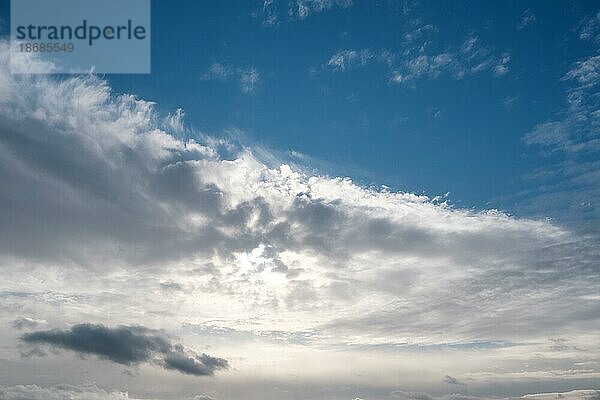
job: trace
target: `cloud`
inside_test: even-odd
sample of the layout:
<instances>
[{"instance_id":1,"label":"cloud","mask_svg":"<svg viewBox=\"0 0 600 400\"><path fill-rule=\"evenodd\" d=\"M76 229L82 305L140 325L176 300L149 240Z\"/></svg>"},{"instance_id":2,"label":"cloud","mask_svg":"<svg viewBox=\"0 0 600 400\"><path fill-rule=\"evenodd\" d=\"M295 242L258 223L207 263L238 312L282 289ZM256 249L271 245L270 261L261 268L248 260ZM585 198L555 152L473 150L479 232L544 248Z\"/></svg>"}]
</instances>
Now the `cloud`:
<instances>
[{"instance_id":1,"label":"cloud","mask_svg":"<svg viewBox=\"0 0 600 400\"><path fill-rule=\"evenodd\" d=\"M529 209L552 209L555 215L579 229L597 231L595 226L600 218L600 202L597 201L600 187L600 177L596 160L600 152L600 58L597 54L599 42L593 40L595 48L592 54L573 63L560 80L567 84L564 106L552 119L538 123L523 137L524 143L539 150L541 156L551 161L529 174L525 178L541 188L537 193L530 194L522 206ZM600 28L595 22L598 16L584 19L580 40L591 40Z\"/></svg>"},{"instance_id":2,"label":"cloud","mask_svg":"<svg viewBox=\"0 0 600 400\"><path fill-rule=\"evenodd\" d=\"M462 384L458 379L454 377L449 375L445 375L444 380L444 382L449 384L456 385L460 385Z\"/></svg>"},{"instance_id":3,"label":"cloud","mask_svg":"<svg viewBox=\"0 0 600 400\"><path fill-rule=\"evenodd\" d=\"M45 387L31 384L33 385L22 385L4 386L0 385L0 398L4 400L152 400L146 397L132 396L126 391L122 391L114 389L107 390L102 388L95 384L83 384L79 385L67 384L61 384ZM216 398L207 394L200 394L193 397L188 397L189 400L216 400Z\"/></svg>"},{"instance_id":4,"label":"cloud","mask_svg":"<svg viewBox=\"0 0 600 400\"><path fill-rule=\"evenodd\" d=\"M30 332L21 336L21 340L26 343L36 345L46 345L56 348L69 350L82 354L92 354L119 364L130 365L151 362L182 373L198 376L212 376L216 371L229 368L226 360L209 356L205 354L198 355L179 344L172 343L169 338L160 332L137 326L120 326L113 328L88 323L76 325L67 330L53 330Z\"/></svg>"},{"instance_id":5,"label":"cloud","mask_svg":"<svg viewBox=\"0 0 600 400\"><path fill-rule=\"evenodd\" d=\"M194 396L192 400L216 400L214 397L206 394L202 394Z\"/></svg>"},{"instance_id":6,"label":"cloud","mask_svg":"<svg viewBox=\"0 0 600 400\"><path fill-rule=\"evenodd\" d=\"M7 400L107 400L144 400L128 396L130 395L126 392L116 391L107 391L93 384L85 385L76 385L62 384L49 387L43 387L36 385L28 385L0 386L0 398Z\"/></svg>"},{"instance_id":7,"label":"cloud","mask_svg":"<svg viewBox=\"0 0 600 400\"><path fill-rule=\"evenodd\" d=\"M508 62L509 64L511 57L506 53L498 60L498 64L494 67L494 76L500 76L504 75L509 72Z\"/></svg>"},{"instance_id":8,"label":"cloud","mask_svg":"<svg viewBox=\"0 0 600 400\"><path fill-rule=\"evenodd\" d=\"M227 369L229 366L227 361L223 359L209 356L204 353L198 356L191 357L185 354L181 348L176 352L171 352L164 357L164 364L165 368L179 371L187 374L199 376L213 375L215 370Z\"/></svg>"},{"instance_id":9,"label":"cloud","mask_svg":"<svg viewBox=\"0 0 600 400\"><path fill-rule=\"evenodd\" d=\"M213 63L204 74L202 77L203 80L216 80L225 81L234 74L234 68L230 67L230 66L219 63Z\"/></svg>"},{"instance_id":10,"label":"cloud","mask_svg":"<svg viewBox=\"0 0 600 400\"><path fill-rule=\"evenodd\" d=\"M331 68L336 71L344 71L350 68L364 66L374 57L371 51L365 49L363 50L339 50L338 52L331 56L330 60L327 62L327 66Z\"/></svg>"},{"instance_id":11,"label":"cloud","mask_svg":"<svg viewBox=\"0 0 600 400\"><path fill-rule=\"evenodd\" d=\"M164 123L166 128L173 132L174 135L179 135L185 132L186 128L184 122L185 112L179 107L173 114L169 114L165 119Z\"/></svg>"},{"instance_id":12,"label":"cloud","mask_svg":"<svg viewBox=\"0 0 600 400\"><path fill-rule=\"evenodd\" d=\"M170 291L179 291L183 290L183 288L179 283L171 281L166 281L168 282L162 282L161 281L160 286L163 290Z\"/></svg>"},{"instance_id":13,"label":"cloud","mask_svg":"<svg viewBox=\"0 0 600 400\"><path fill-rule=\"evenodd\" d=\"M240 88L243 93L253 93L256 89L261 80L260 75L254 67L249 69L240 71Z\"/></svg>"},{"instance_id":14,"label":"cloud","mask_svg":"<svg viewBox=\"0 0 600 400\"><path fill-rule=\"evenodd\" d=\"M536 21L536 17L535 15L529 7L528 9L524 10L518 23L517 24L517 30L522 30Z\"/></svg>"},{"instance_id":15,"label":"cloud","mask_svg":"<svg viewBox=\"0 0 600 400\"><path fill-rule=\"evenodd\" d=\"M246 94L253 94L261 81L261 76L257 69L253 67L245 68L238 68L218 63L213 63L203 75L201 79L207 81L213 80L225 82L232 78L236 79L239 83L240 90Z\"/></svg>"},{"instance_id":16,"label":"cloud","mask_svg":"<svg viewBox=\"0 0 600 400\"><path fill-rule=\"evenodd\" d=\"M14 320L13 319L12 326L15 328L20 330L23 329L27 329L34 328L41 324L45 323L45 321L38 320L31 318L25 317L21 317L23 318L18 318Z\"/></svg>"},{"instance_id":17,"label":"cloud","mask_svg":"<svg viewBox=\"0 0 600 400\"><path fill-rule=\"evenodd\" d=\"M436 79L443 75L447 75L455 79L461 79L468 75L489 71L495 76L501 76L509 72L510 55L507 53L497 56L488 48L479 44L478 38L473 36L468 38L459 46L448 48L442 52L428 52L426 48L429 40L422 38L423 32L430 33L435 29L424 29L430 25L426 25L418 30L407 33L400 52L394 52L387 50L353 49L341 49L331 56L322 69L334 72L343 72L372 64L383 65L388 72L390 82L394 84L411 84L420 79Z\"/></svg>"},{"instance_id":18,"label":"cloud","mask_svg":"<svg viewBox=\"0 0 600 400\"><path fill-rule=\"evenodd\" d=\"M600 351L587 335L600 327L596 298L600 285L597 269L597 243L548 220L519 218L496 210L461 209L450 204L450 199L359 186L348 178L326 176L291 167L265 149L235 145L226 140L195 133L185 126L182 113L168 124L151 103L132 96L113 94L107 82L93 75L61 78L9 74L7 52L0 51L0 186L0 260L3 270L0 282L0 305L6 326L23 315L47 319L52 326L72 326L65 330L39 330L28 338L39 345L68 349L126 365L148 363L178 371L197 375L218 370L220 362L173 343L164 333L134 326L159 326L177 333L183 324L202 325L209 322L215 329L201 332L225 349L246 339L301 347L304 355L314 350L336 351L335 362L346 365L344 351L409 351L418 348L472 351L486 369L492 359L502 365L494 378L511 381L522 378L569 379L582 373L576 363L593 363ZM469 376L459 355L440 367L425 367L433 385L442 386L441 378L448 370L462 379L486 379ZM247 351L246 358L235 359L250 372L269 363L269 357ZM572 346L586 351L564 349L557 353L545 344L550 331L553 337L572 337ZM395 362L404 357L380 357L384 377L397 382ZM478 41L469 41L457 51L474 52ZM327 374L332 363L319 361L320 373ZM102 347L103 340L116 341L125 347ZM19 333L9 328L3 335L10 340ZM535 354L553 352L543 363ZM80 332L86 332L96 341L83 341ZM24 362L15 348L9 357ZM591 364L589 375L598 374L597 364ZM298 374L309 374L302 361ZM94 321L97 325L79 325L80 321ZM533 367L522 373L524 362Z\"/></svg>"},{"instance_id":19,"label":"cloud","mask_svg":"<svg viewBox=\"0 0 600 400\"><path fill-rule=\"evenodd\" d=\"M582 61L576 62L572 69L566 74L563 80L569 80L573 79L582 85L586 86L591 85L596 85L600 77L600 56L592 56Z\"/></svg>"},{"instance_id":20,"label":"cloud","mask_svg":"<svg viewBox=\"0 0 600 400\"><path fill-rule=\"evenodd\" d=\"M437 32L437 28L431 24L426 24L417 27L410 31L405 32L403 37L403 41L408 44L416 43L424 38L428 37L432 34Z\"/></svg>"},{"instance_id":21,"label":"cloud","mask_svg":"<svg viewBox=\"0 0 600 400\"><path fill-rule=\"evenodd\" d=\"M562 118L538 124L524 138L525 143L529 145L538 145L546 147L549 151L560 151L566 154L574 154L584 152L596 152L600 150L600 115L598 111L598 92L600 85L600 56L594 55L574 63L571 68L561 79L571 84L566 93L566 106L562 114Z\"/></svg>"},{"instance_id":22,"label":"cloud","mask_svg":"<svg viewBox=\"0 0 600 400\"><path fill-rule=\"evenodd\" d=\"M545 393L533 394L517 397L500 398L496 396L481 396L469 394L451 394L439 396L434 396L428 393L420 392L410 392L397 390L391 393L391 397L404 400L493 400L491 399L500 400L534 399L541 400L563 399L566 400L597 400L600 395L600 391L594 390L574 390L569 392L557 393Z\"/></svg>"},{"instance_id":23,"label":"cloud","mask_svg":"<svg viewBox=\"0 0 600 400\"><path fill-rule=\"evenodd\" d=\"M511 110L515 105L515 104L519 102L519 96L509 96L505 98L502 103L505 109L507 110Z\"/></svg>"},{"instance_id":24,"label":"cloud","mask_svg":"<svg viewBox=\"0 0 600 400\"><path fill-rule=\"evenodd\" d=\"M600 43L600 11L594 15L589 16L583 19L580 23L578 29L579 39L586 41L590 41L594 43Z\"/></svg>"},{"instance_id":25,"label":"cloud","mask_svg":"<svg viewBox=\"0 0 600 400\"><path fill-rule=\"evenodd\" d=\"M55 386L44 387L36 385L28 385L0 386L0 398L7 400L62 400L66 399L73 400L150 400L130 395L126 391L112 390L106 390L94 384L76 385L60 384ZM597 400L600 395L600 390L576 390L565 392L531 394L518 397L511 397L503 398L495 396L484 396L460 394L437 396L422 392L412 392L397 390L389 394L393 398L407 400L553 400L557 399L570 400ZM201 394L190 398L190 400L216 400L212 395ZM362 396L354 399L355 400L366 398Z\"/></svg>"},{"instance_id":26,"label":"cloud","mask_svg":"<svg viewBox=\"0 0 600 400\"><path fill-rule=\"evenodd\" d=\"M255 16L262 19L262 25L271 27L279 25L282 21L289 20L287 21L303 20L315 13L320 13L335 8L348 8L352 6L353 0L264 0L262 7L259 11L255 13Z\"/></svg>"}]
</instances>

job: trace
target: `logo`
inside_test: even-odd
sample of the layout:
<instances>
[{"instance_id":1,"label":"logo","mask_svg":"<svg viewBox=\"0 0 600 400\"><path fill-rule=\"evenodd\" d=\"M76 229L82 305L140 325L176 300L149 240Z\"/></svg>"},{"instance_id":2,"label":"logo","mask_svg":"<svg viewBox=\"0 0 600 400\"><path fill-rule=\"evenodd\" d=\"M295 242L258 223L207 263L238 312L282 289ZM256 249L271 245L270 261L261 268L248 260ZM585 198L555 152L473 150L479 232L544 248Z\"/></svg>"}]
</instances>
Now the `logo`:
<instances>
[{"instance_id":1,"label":"logo","mask_svg":"<svg viewBox=\"0 0 600 400\"><path fill-rule=\"evenodd\" d=\"M150 73L150 0L11 0L11 72L19 73Z\"/></svg>"}]
</instances>

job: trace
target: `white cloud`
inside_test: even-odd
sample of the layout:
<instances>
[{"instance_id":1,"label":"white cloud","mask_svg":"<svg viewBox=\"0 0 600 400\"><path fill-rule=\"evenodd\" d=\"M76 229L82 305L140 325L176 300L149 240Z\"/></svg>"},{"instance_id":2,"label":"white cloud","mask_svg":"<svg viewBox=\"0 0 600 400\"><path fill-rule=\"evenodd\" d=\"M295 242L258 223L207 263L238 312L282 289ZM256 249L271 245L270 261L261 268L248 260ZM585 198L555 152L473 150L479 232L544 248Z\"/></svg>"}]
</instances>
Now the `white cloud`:
<instances>
[{"instance_id":1,"label":"white cloud","mask_svg":"<svg viewBox=\"0 0 600 400\"><path fill-rule=\"evenodd\" d=\"M136 400L129 396L127 392L113 391L107 391L100 388L93 384L81 386L64 384L46 388L35 385L0 386L0 397L5 400Z\"/></svg>"},{"instance_id":2,"label":"white cloud","mask_svg":"<svg viewBox=\"0 0 600 400\"><path fill-rule=\"evenodd\" d=\"M44 387L36 385L24 385L4 386L0 385L0 397L4 400L152 400L146 397L132 396L126 391L114 390L105 390L94 384L75 385L69 384L61 384L57 385ZM215 397L207 394L199 394L192 397L188 397L189 400L215 400Z\"/></svg>"},{"instance_id":3,"label":"white cloud","mask_svg":"<svg viewBox=\"0 0 600 400\"><path fill-rule=\"evenodd\" d=\"M260 75L256 69L257 68L251 68L249 69L240 71L240 87L243 93L252 93L256 90L257 86L260 82Z\"/></svg>"},{"instance_id":4,"label":"white cloud","mask_svg":"<svg viewBox=\"0 0 600 400\"><path fill-rule=\"evenodd\" d=\"M494 55L490 49L479 44L478 38L472 36L466 39L460 46L449 48L445 51L428 53L427 48L430 39L422 38L422 34L436 31L429 24L405 34L405 40L402 45L403 49L398 52L392 52L388 50L352 49L342 49L333 54L323 68L336 72L343 72L355 68L365 67L370 64L379 64L385 67L390 77L390 82L394 84L411 84L420 79L435 79L443 75L447 75L455 79L461 79L466 76L486 71L492 72L494 76L501 76L509 72L510 55L506 52L499 56Z\"/></svg>"},{"instance_id":5,"label":"white cloud","mask_svg":"<svg viewBox=\"0 0 600 400\"><path fill-rule=\"evenodd\" d=\"M579 30L578 28L579 35L579 39L587 41L591 41L595 43L600 43L600 11L594 15L584 18L579 25Z\"/></svg>"},{"instance_id":6,"label":"white cloud","mask_svg":"<svg viewBox=\"0 0 600 400\"><path fill-rule=\"evenodd\" d=\"M165 120L166 129L172 132L176 135L181 134L185 131L185 126L184 122L185 112L179 107L173 114L169 114Z\"/></svg>"},{"instance_id":7,"label":"white cloud","mask_svg":"<svg viewBox=\"0 0 600 400\"><path fill-rule=\"evenodd\" d=\"M391 393L392 397L405 400L488 400L492 399L501 400L515 400L519 399L536 400L553 400L557 399L572 400L596 400L600 395L600 391L594 390L574 390L574 391L559 393L547 393L531 394L519 397L512 397L503 399L493 396L482 396L463 394L455 394L440 396L434 396L428 393L416 392L395 391Z\"/></svg>"},{"instance_id":8,"label":"white cloud","mask_svg":"<svg viewBox=\"0 0 600 400\"><path fill-rule=\"evenodd\" d=\"M579 230L598 233L597 225L600 218L600 178L597 162L600 149L600 58L597 54L599 41L597 37L600 27L597 14L584 19L579 28L579 39L586 41L591 41L595 48L589 55L572 64L561 80L566 86L564 106L552 119L538 123L522 138L526 144L541 150L541 156L553 156L545 159L545 165L526 175L526 179L539 188L530 192L522 203L523 209L534 213L541 209L551 210L553 214Z\"/></svg>"},{"instance_id":9,"label":"white cloud","mask_svg":"<svg viewBox=\"0 0 600 400\"><path fill-rule=\"evenodd\" d=\"M129 395L126 391L110 390L103 389L94 384L78 385L61 384L52 386L44 387L33 385L0 386L0 396L6 400L137 400L150 400L149 398ZM450 395L436 396L423 392L415 392L396 390L391 392L388 398L407 400L533 400L553 400L557 399L568 400L597 400L600 395L600 390L575 390L567 392L541 393L530 394L518 397L501 398L496 396L485 396L455 393ZM200 394L186 398L190 400L215 400L214 395L204 394ZM375 398L370 396L354 397L355 400Z\"/></svg>"},{"instance_id":10,"label":"white cloud","mask_svg":"<svg viewBox=\"0 0 600 400\"><path fill-rule=\"evenodd\" d=\"M327 66L337 71L344 71L349 68L365 66L374 56L369 50L363 49L365 50L340 50L332 56L327 63Z\"/></svg>"},{"instance_id":11,"label":"white cloud","mask_svg":"<svg viewBox=\"0 0 600 400\"><path fill-rule=\"evenodd\" d=\"M495 76L499 76L504 75L509 72L509 69L508 64L510 61L510 55L506 54L504 54L499 61L499 62L494 68L494 74Z\"/></svg>"},{"instance_id":12,"label":"white cloud","mask_svg":"<svg viewBox=\"0 0 600 400\"><path fill-rule=\"evenodd\" d=\"M216 80L225 81L234 74L234 68L230 67L230 66L219 63L213 63L202 77L203 80Z\"/></svg>"},{"instance_id":13,"label":"white cloud","mask_svg":"<svg viewBox=\"0 0 600 400\"><path fill-rule=\"evenodd\" d=\"M593 56L576 63L571 70L567 73L563 79L567 80L570 79L576 79L580 84L585 85L592 85L597 84L600 76L600 56Z\"/></svg>"},{"instance_id":14,"label":"white cloud","mask_svg":"<svg viewBox=\"0 0 600 400\"><path fill-rule=\"evenodd\" d=\"M222 141L205 137L186 141L175 133L183 124L183 112L177 112L165 123L150 103L128 95L114 96L105 81L91 75L64 79L10 75L6 52L0 51L0 184L4 189L0 197L0 299L0 336L4 345L0 371L12 371L11 362L42 370L41 363L21 359L16 337L23 332L11 328L11 322L24 316L33 320L46 320L49 329L86 322L108 325L141 325L180 333L194 348L199 341L215 346L215 354L232 361L231 384L262 374L316 382L324 376L340 384L358 381L385 388L396 381L400 370L414 387L441 386L448 371L459 381L489 385L487 370L495 380L597 378L600 373L598 340L594 333L600 327L596 297L600 284L596 268L597 244L548 221L516 218L494 210L480 211L455 208L438 198L360 187L347 178L321 176L296 170L248 148L223 156ZM354 366L358 352L400 351L405 357L364 356L365 362ZM414 362L413 348L444 349L455 355L448 357L431 352ZM547 335L570 339L570 348L557 350ZM63 366L80 361L49 353L43 362L59 359ZM188 326L211 326L213 334L193 332ZM584 373L577 363L588 363ZM473 363L463 363L467 353Z\"/></svg>"},{"instance_id":15,"label":"white cloud","mask_svg":"<svg viewBox=\"0 0 600 400\"><path fill-rule=\"evenodd\" d=\"M591 56L575 63L562 79L572 83L566 94L566 103L565 110L559 119L538 124L523 138L528 145L540 145L552 151L560 151L572 154L584 152L596 152L600 150L600 115L598 97L598 89L600 82L600 56Z\"/></svg>"},{"instance_id":16,"label":"white cloud","mask_svg":"<svg viewBox=\"0 0 600 400\"><path fill-rule=\"evenodd\" d=\"M261 10L255 14L262 18L262 22L264 26L276 26L286 20L302 20L315 13L320 13L335 8L343 9L351 7L354 1L350 0L264 0Z\"/></svg>"},{"instance_id":17,"label":"white cloud","mask_svg":"<svg viewBox=\"0 0 600 400\"><path fill-rule=\"evenodd\" d=\"M254 93L261 81L261 76L258 70L254 67L243 68L231 66L219 63L213 63L202 76L202 80L210 81L211 80L215 80L223 82L227 81L232 78L238 81L241 93L250 94Z\"/></svg>"}]
</instances>

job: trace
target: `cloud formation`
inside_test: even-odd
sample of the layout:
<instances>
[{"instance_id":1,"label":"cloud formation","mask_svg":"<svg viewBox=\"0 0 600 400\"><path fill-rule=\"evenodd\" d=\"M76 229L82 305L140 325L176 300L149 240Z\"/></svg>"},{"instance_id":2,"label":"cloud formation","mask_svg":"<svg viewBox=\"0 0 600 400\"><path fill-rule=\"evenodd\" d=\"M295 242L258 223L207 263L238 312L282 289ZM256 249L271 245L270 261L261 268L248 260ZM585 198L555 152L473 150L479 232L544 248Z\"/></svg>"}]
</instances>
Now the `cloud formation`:
<instances>
[{"instance_id":1,"label":"cloud formation","mask_svg":"<svg viewBox=\"0 0 600 400\"><path fill-rule=\"evenodd\" d=\"M453 385L458 385L462 384L458 379L450 375L445 375L444 380L444 382Z\"/></svg>"},{"instance_id":2,"label":"cloud formation","mask_svg":"<svg viewBox=\"0 0 600 400\"><path fill-rule=\"evenodd\" d=\"M579 29L579 39L590 43L593 47L592 54L572 64L561 80L567 84L564 107L554 118L537 124L523 137L524 143L540 150L543 157L551 158L558 161L548 162L527 176L530 181L540 184L545 189L528 201L534 208L539 205L551 207L564 221L597 231L593 226L600 217L600 204L597 200L600 194L600 175L597 162L600 151L600 67L600 58L597 54L600 42L595 39L600 33L600 24L596 15L583 20Z\"/></svg>"},{"instance_id":3,"label":"cloud formation","mask_svg":"<svg viewBox=\"0 0 600 400\"><path fill-rule=\"evenodd\" d=\"M493 377L500 379L599 376L597 340L588 335L600 327L597 298L600 282L597 272L598 244L548 220L518 218L496 210L460 209L449 204L446 198L362 187L348 178L323 176L291 167L263 149L236 147L228 141L192 132L183 122L183 111L162 117L151 103L129 95L115 95L105 81L93 76L61 78L9 74L7 52L0 51L0 183L4 188L0 200L0 254L3 270L0 306L5 327L22 316L72 328L67 330L40 330L26 334L27 341L94 355L123 364L151 363L192 375L203 375L224 368L223 360L197 354L170 341L164 334L130 325L159 326L176 331L183 326L212 326L201 333L233 344L240 340L270 340L311 349L366 351L432 348L471 350L485 361L491 351L502 368ZM440 386L447 370L460 379L486 380L480 375L470 376L460 359L453 365L434 366L433 383ZM558 350L548 344L547 335L569 338L571 348ZM102 345L108 341L129 344L115 353ZM257 368L250 358L238 361L249 371ZM539 353L548 355L548 365L537 361ZM324 369L336 363L319 362L313 363Z\"/></svg>"},{"instance_id":4,"label":"cloud formation","mask_svg":"<svg viewBox=\"0 0 600 400\"><path fill-rule=\"evenodd\" d=\"M90 354L122 365L134 365L151 362L182 373L198 376L212 376L216 371L229 368L226 360L209 356L203 353L199 355L179 344L174 343L163 333L140 326L120 326L112 328L101 325L85 323L76 325L67 330L55 330L37 331L23 334L20 339L27 344L40 345L47 345L55 348L69 350L82 354Z\"/></svg>"},{"instance_id":5,"label":"cloud formation","mask_svg":"<svg viewBox=\"0 0 600 400\"><path fill-rule=\"evenodd\" d=\"M441 313L434 326L446 326L457 308L469 313L472 323L454 328L454 337L498 333L482 327L499 301L511 301L510 307L522 309L532 299L518 294L543 278L551 284L537 296L550 296L565 285L577 285L578 271L585 271L587 252L569 232L546 222L513 218L500 212L460 210L425 196L360 188L348 179L306 175L285 165L269 167L247 148L231 158L222 158L217 147L192 140L185 142L155 126L156 116L150 103L127 96L113 97L105 82L90 76L59 81L13 77L5 73L0 80L2 113L0 141L2 184L13 189L3 195L0 219L12 229L1 231L0 251L13 257L90 266L101 264L107 269L116 262L143 265L199 257L217 265L204 273L215 278L206 290L223 293L251 290L247 301L295 309L324 307L332 301L348 310L348 316L336 314L337 323L384 337L433 328L426 311ZM552 301L532 306L532 315L522 317L549 321L565 312L551 308ZM363 308L359 299L370 293L388 308ZM574 258L550 258L553 251L579 254ZM500 285L504 289L493 297L484 294ZM458 296L466 296L473 300L466 304ZM417 307L409 304L426 301ZM506 335L515 327L508 325Z\"/></svg>"},{"instance_id":6,"label":"cloud formation","mask_svg":"<svg viewBox=\"0 0 600 400\"><path fill-rule=\"evenodd\" d=\"M117 391L107 391L95 385L76 385L62 384L49 387L43 387L36 385L28 385L0 386L0 398L7 400L62 400L66 399L71 400L137 400L129 396L127 392Z\"/></svg>"},{"instance_id":7,"label":"cloud formation","mask_svg":"<svg viewBox=\"0 0 600 400\"><path fill-rule=\"evenodd\" d=\"M254 93L261 81L261 75L255 67L241 68L219 63L213 63L202 76L201 79L207 81L215 80L216 81L225 82L232 78L238 82L241 92L245 94L250 94Z\"/></svg>"},{"instance_id":8,"label":"cloud formation","mask_svg":"<svg viewBox=\"0 0 600 400\"><path fill-rule=\"evenodd\" d=\"M590 41L596 44L600 43L600 11L594 15L588 16L581 21L578 28L579 39L586 41Z\"/></svg>"},{"instance_id":9,"label":"cloud formation","mask_svg":"<svg viewBox=\"0 0 600 400\"><path fill-rule=\"evenodd\" d=\"M508 53L496 54L489 48L480 44L476 36L469 37L459 46L451 47L442 52L426 50L430 41L427 37L435 30L432 25L424 25L404 34L401 51L397 52L386 50L354 49L341 49L331 56L323 68L335 72L344 72L352 69L364 67L370 64L384 65L388 73L390 83L397 84L411 84L420 79L435 79L441 76L446 75L456 79L461 79L466 76L486 71L490 72L495 76L500 76L509 72L510 55Z\"/></svg>"},{"instance_id":10,"label":"cloud formation","mask_svg":"<svg viewBox=\"0 0 600 400\"><path fill-rule=\"evenodd\" d=\"M526 8L528 9L524 10L519 21L517 25L517 30L522 30L526 28L528 26L536 22L536 17L535 15L530 8Z\"/></svg>"},{"instance_id":11,"label":"cloud formation","mask_svg":"<svg viewBox=\"0 0 600 400\"><path fill-rule=\"evenodd\" d=\"M262 24L269 27L276 26L282 22L288 20L302 20L315 13L319 13L334 8L347 8L352 6L353 0L264 0L262 8L255 14L262 19Z\"/></svg>"},{"instance_id":12,"label":"cloud formation","mask_svg":"<svg viewBox=\"0 0 600 400\"><path fill-rule=\"evenodd\" d=\"M126 391L116 390L106 390L95 384L74 385L70 384L60 384L46 387L35 385L24 385L4 386L0 385L0 397L4 400L152 400L146 397L132 396ZM200 394L189 398L189 400L215 400L214 397L204 394Z\"/></svg>"},{"instance_id":13,"label":"cloud formation","mask_svg":"<svg viewBox=\"0 0 600 400\"><path fill-rule=\"evenodd\" d=\"M441 396L434 396L428 393L420 392L415 392L395 391L391 393L391 397L403 400L488 400L492 399L501 400L515 400L519 399L538 400L552 400L557 398L567 400L597 400L600 396L600 391L596 390L574 390L574 391L559 393L547 393L531 394L519 397L513 397L501 399L490 396L481 396L465 394L453 394Z\"/></svg>"},{"instance_id":14,"label":"cloud formation","mask_svg":"<svg viewBox=\"0 0 600 400\"><path fill-rule=\"evenodd\" d=\"M17 329L29 329L37 327L40 323L44 323L44 321L39 321L31 318L25 317L15 319L12 323L12 326Z\"/></svg>"}]
</instances>

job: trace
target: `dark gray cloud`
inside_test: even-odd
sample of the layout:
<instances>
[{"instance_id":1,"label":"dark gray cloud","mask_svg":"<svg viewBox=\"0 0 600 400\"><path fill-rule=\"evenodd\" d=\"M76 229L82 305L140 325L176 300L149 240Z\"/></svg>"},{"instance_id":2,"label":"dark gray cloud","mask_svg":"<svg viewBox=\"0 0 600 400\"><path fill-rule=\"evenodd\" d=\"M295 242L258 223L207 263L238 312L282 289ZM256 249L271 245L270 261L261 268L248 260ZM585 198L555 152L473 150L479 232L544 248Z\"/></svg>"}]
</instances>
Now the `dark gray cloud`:
<instances>
[{"instance_id":1,"label":"dark gray cloud","mask_svg":"<svg viewBox=\"0 0 600 400\"><path fill-rule=\"evenodd\" d=\"M462 384L458 379L450 375L445 375L444 380L444 382L450 384L454 385L458 385Z\"/></svg>"},{"instance_id":2,"label":"dark gray cloud","mask_svg":"<svg viewBox=\"0 0 600 400\"><path fill-rule=\"evenodd\" d=\"M183 288L179 283L171 281L167 281L165 282L161 282L160 285L161 289L162 289L166 291L179 291L183 290Z\"/></svg>"},{"instance_id":3,"label":"dark gray cloud","mask_svg":"<svg viewBox=\"0 0 600 400\"><path fill-rule=\"evenodd\" d=\"M199 376L212 375L215 370L224 369L228 368L228 362L224 359L213 357L203 353L200 355L189 356L182 351L173 351L164 356L164 367L167 369L173 369L183 373Z\"/></svg>"},{"instance_id":4,"label":"dark gray cloud","mask_svg":"<svg viewBox=\"0 0 600 400\"><path fill-rule=\"evenodd\" d=\"M121 364L132 365L148 362L160 365L167 369L175 370L182 373L199 376L212 376L216 371L228 368L228 362L223 359L214 357L204 354L198 355L193 351L180 344L174 343L162 332L139 326L120 326L112 328L100 325L86 323L75 325L66 331L57 329L27 333L21 336L21 340L26 343L36 345L46 345L56 348L69 350L82 354L89 354Z\"/></svg>"}]
</instances>

